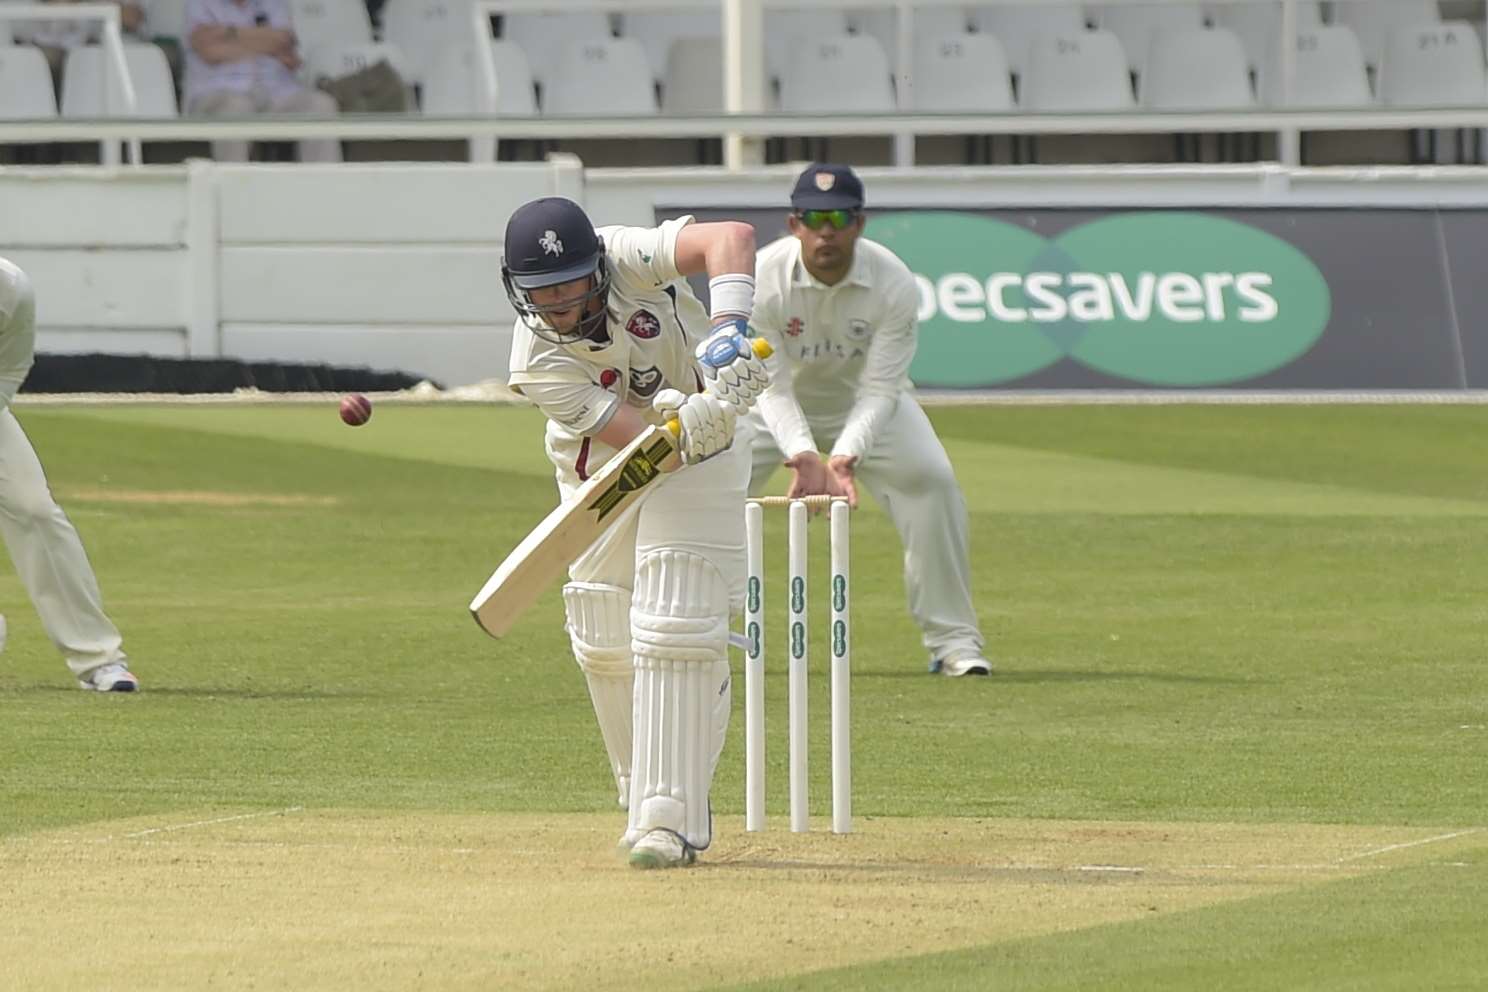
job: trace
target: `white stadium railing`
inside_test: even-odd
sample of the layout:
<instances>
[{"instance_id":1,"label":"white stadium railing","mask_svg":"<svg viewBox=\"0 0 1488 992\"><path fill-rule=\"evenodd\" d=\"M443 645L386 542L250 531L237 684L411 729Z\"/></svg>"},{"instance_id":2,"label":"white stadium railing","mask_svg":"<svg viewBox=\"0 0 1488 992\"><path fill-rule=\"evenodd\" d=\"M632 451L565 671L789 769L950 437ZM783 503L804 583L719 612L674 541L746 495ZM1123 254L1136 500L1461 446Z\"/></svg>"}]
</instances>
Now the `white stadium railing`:
<instances>
[{"instance_id":1,"label":"white stadium railing","mask_svg":"<svg viewBox=\"0 0 1488 992\"><path fill-rule=\"evenodd\" d=\"M765 112L764 10L777 8L892 9L897 12L897 76L901 93L907 87L913 49L913 10L923 7L965 7L952 0L747 0L474 0L471 27L473 38L490 40L490 14L567 11L718 10L723 38L725 113L720 116L563 117L378 115L325 118L284 117L152 119L131 118L0 121L0 144L99 141L106 165L120 162L118 141L131 143L133 163L140 163L139 141L292 140L311 138L410 140L469 139L472 161L494 161L496 142L505 139L662 138L723 138L726 168L737 169L760 163L764 138L802 136L887 135L895 138L895 165L914 165L914 136L979 134L994 135L1186 133L1275 133L1282 164L1299 165L1301 132L1488 128L1488 93L1482 106L1321 110L1291 107L1296 71L1295 45L1281 44L1281 108L1217 112L1158 112L946 114L908 113L821 116ZM0 21L59 18L101 20L111 73L118 79L125 108L134 109L134 90L124 61L118 8L110 4L0 4ZM1297 0L1223 0L1227 3L1282 3L1280 41L1297 33ZM487 44L475 45L488 103L496 102L496 69ZM1200 0L1103 0L1102 5L1196 5ZM979 0L978 5L1030 6L1029 0ZM1334 0L1335 7L1364 0Z\"/></svg>"}]
</instances>

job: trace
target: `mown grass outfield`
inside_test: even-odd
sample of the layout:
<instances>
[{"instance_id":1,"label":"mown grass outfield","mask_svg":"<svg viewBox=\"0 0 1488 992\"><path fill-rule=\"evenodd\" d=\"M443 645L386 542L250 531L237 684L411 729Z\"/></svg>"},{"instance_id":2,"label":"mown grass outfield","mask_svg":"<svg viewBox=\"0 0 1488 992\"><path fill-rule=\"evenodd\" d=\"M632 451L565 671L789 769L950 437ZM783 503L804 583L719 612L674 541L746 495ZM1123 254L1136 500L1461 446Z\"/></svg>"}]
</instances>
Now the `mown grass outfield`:
<instances>
[{"instance_id":1,"label":"mown grass outfield","mask_svg":"<svg viewBox=\"0 0 1488 992\"><path fill-rule=\"evenodd\" d=\"M864 989L1471 989L1488 976L1488 660L1488 408L939 408L932 411L972 506L977 595L999 672L987 681L931 678L903 605L897 544L883 514L869 506L854 519L856 834L827 835L826 677L814 679L813 836L785 832L784 671L770 676L771 832L742 833L742 692L715 794L720 836L697 870L634 874L612 852L622 826L584 688L561 631L557 590L504 643L484 638L464 608L495 562L548 508L555 494L534 411L507 407L379 407L367 428L346 429L331 406L23 408L19 412L89 550L146 691L114 698L77 691L9 571L0 580L11 637L0 663L0 982L2 989Z\"/></svg>"}]
</instances>

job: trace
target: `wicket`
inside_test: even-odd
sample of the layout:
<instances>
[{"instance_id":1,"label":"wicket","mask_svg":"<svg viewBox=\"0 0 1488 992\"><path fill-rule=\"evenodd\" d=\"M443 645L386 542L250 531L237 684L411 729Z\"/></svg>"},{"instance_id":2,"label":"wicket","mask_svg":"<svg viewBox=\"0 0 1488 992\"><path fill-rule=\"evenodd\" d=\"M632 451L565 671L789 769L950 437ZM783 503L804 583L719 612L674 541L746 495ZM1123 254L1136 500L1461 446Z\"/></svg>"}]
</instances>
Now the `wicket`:
<instances>
[{"instance_id":1,"label":"wicket","mask_svg":"<svg viewBox=\"0 0 1488 992\"><path fill-rule=\"evenodd\" d=\"M790 822L793 833L809 831L807 762L808 562L807 522L809 509L829 507L831 616L828 641L831 659L832 830L835 834L851 832L849 510L847 501L825 495L800 498L770 497L749 500L746 506L748 577L745 620L746 831L763 831L765 818L764 663L764 561L763 512L766 507L788 507L788 722Z\"/></svg>"}]
</instances>

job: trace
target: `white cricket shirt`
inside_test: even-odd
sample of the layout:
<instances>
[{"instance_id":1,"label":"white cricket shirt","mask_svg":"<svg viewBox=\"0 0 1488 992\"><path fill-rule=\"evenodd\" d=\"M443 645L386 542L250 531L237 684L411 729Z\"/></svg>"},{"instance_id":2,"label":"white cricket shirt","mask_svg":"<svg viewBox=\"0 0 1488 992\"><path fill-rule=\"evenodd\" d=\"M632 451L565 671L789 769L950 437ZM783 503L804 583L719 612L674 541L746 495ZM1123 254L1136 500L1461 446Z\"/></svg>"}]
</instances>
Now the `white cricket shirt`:
<instances>
[{"instance_id":1,"label":"white cricket shirt","mask_svg":"<svg viewBox=\"0 0 1488 992\"><path fill-rule=\"evenodd\" d=\"M786 458L818 449L812 429L841 429L830 454L864 456L893 412L901 393L909 387L908 371L917 345L918 292L910 269L886 247L860 236L855 245L853 263L844 279L830 287L808 273L801 259L801 242L788 235L760 249L756 262L756 299L752 325L775 349L767 364L772 381L758 401L759 412Z\"/></svg>"}]
</instances>

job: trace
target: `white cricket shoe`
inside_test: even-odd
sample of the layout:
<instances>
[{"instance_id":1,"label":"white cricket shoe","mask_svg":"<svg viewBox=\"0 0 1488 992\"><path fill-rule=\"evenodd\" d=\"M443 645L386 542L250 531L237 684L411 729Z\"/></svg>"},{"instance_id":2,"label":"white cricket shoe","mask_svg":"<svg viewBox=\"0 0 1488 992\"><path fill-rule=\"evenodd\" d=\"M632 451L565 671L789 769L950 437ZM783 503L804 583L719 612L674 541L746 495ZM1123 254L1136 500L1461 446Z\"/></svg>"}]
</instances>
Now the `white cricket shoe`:
<instances>
[{"instance_id":1,"label":"white cricket shoe","mask_svg":"<svg viewBox=\"0 0 1488 992\"><path fill-rule=\"evenodd\" d=\"M959 677L967 675L987 676L991 674L991 666L988 660L975 651L954 652L946 659L938 659L932 663L931 669L947 677Z\"/></svg>"},{"instance_id":2,"label":"white cricket shoe","mask_svg":"<svg viewBox=\"0 0 1488 992\"><path fill-rule=\"evenodd\" d=\"M648 870L693 866L696 860L696 850L677 833L663 828L649 830L633 845L628 856L628 864L635 869Z\"/></svg>"},{"instance_id":3,"label":"white cricket shoe","mask_svg":"<svg viewBox=\"0 0 1488 992\"><path fill-rule=\"evenodd\" d=\"M81 689L105 692L134 692L139 690L139 680L123 663L110 663L91 670L86 677L78 680Z\"/></svg>"}]
</instances>

